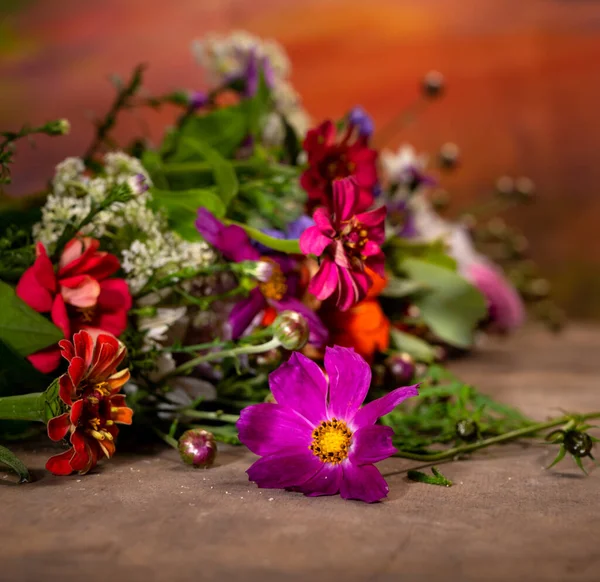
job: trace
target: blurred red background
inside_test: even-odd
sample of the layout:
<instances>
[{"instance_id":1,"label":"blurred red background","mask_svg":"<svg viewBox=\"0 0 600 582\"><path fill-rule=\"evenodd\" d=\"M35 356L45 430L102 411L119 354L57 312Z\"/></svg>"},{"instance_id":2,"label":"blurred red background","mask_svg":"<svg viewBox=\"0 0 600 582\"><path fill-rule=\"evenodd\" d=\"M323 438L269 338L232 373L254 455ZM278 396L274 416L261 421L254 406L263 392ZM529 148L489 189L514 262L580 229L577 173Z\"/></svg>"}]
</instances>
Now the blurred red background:
<instances>
[{"instance_id":1,"label":"blurred red background","mask_svg":"<svg viewBox=\"0 0 600 582\"><path fill-rule=\"evenodd\" d=\"M449 85L446 96L429 107L415 123L395 136L388 144L391 148L408 141L419 150L435 153L443 142L452 141L461 146L462 167L442 181L458 211L490 192L498 175L528 176L534 180L539 194L537 204L514 212L508 217L528 235L535 257L554 286L556 298L573 316L600 317L600 199L597 189L600 182L600 117L597 112L600 95L600 2L587 0L339 0L131 0L2 0L0 7L0 127L11 130L26 122L34 124L59 116L70 119L73 131L66 138L38 139L36 149L20 146L11 193L20 194L42 189L57 162L69 155L80 155L93 136L93 114L104 115L114 93L107 79L113 72L125 77L138 62L149 63L145 85L154 94L178 88L203 88L203 78L190 53L190 42L210 31L225 32L238 29L277 39L286 49L293 64L292 79L312 117L341 116L351 105L362 104L380 127L418 97L420 78L432 68L443 72ZM157 138L173 117L173 111L143 111L123 116L117 135L122 139L141 133Z\"/></svg>"}]
</instances>

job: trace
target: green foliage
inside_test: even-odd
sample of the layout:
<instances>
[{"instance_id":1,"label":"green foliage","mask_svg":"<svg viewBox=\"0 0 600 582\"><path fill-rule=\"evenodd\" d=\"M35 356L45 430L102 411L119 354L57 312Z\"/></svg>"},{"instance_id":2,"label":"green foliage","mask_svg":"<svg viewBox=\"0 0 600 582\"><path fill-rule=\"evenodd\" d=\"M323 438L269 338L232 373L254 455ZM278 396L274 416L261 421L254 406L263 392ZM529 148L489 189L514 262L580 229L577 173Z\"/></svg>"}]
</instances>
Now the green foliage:
<instances>
[{"instance_id":1,"label":"green foliage","mask_svg":"<svg viewBox=\"0 0 600 582\"><path fill-rule=\"evenodd\" d=\"M19 483L26 483L31 481L31 477L27 468L21 460L8 449L6 447L0 446L0 463L4 464L11 468L19 477Z\"/></svg>"},{"instance_id":2,"label":"green foliage","mask_svg":"<svg viewBox=\"0 0 600 582\"><path fill-rule=\"evenodd\" d=\"M451 270L433 263L415 259L405 259L400 266L410 279L422 284L427 290L414 296L411 302L419 308L422 319L440 339L454 346L465 348L471 346L473 341L473 332L478 322L486 316L487 312L486 302L480 292L464 278Z\"/></svg>"},{"instance_id":3,"label":"green foliage","mask_svg":"<svg viewBox=\"0 0 600 582\"><path fill-rule=\"evenodd\" d=\"M432 475L427 474L416 470L410 470L407 472L407 476L410 480L423 483L440 486L450 487L453 485L452 481L448 480L436 467L432 467Z\"/></svg>"},{"instance_id":4,"label":"green foliage","mask_svg":"<svg viewBox=\"0 0 600 582\"><path fill-rule=\"evenodd\" d=\"M213 190L196 188L187 190L169 191L152 189L153 203L156 207L164 210L168 217L170 228L187 240L198 240L199 234L195 226L195 221L198 209L202 207L207 209L217 217L223 217L226 211L225 204Z\"/></svg>"},{"instance_id":5,"label":"green foliage","mask_svg":"<svg viewBox=\"0 0 600 582\"><path fill-rule=\"evenodd\" d=\"M396 329L392 328L390 332L392 342L398 350L410 354L415 360L428 363L434 362L435 357L434 348L427 342L411 334L406 333Z\"/></svg>"},{"instance_id":6,"label":"green foliage","mask_svg":"<svg viewBox=\"0 0 600 582\"><path fill-rule=\"evenodd\" d=\"M258 230L247 225L231 221L227 221L228 223L237 225L245 230L249 237L253 239L267 247L280 252L291 254L301 254L298 239L281 239L270 236Z\"/></svg>"},{"instance_id":7,"label":"green foliage","mask_svg":"<svg viewBox=\"0 0 600 582\"><path fill-rule=\"evenodd\" d=\"M4 341L0 340L0 397L31 392L35 392L41 390L47 383L47 378L33 367L26 359L12 348Z\"/></svg>"},{"instance_id":8,"label":"green foliage","mask_svg":"<svg viewBox=\"0 0 600 582\"><path fill-rule=\"evenodd\" d=\"M21 356L26 356L54 344L64 337L61 330L40 314L35 311L17 297L13 288L0 280L0 312L2 316L0 323L0 340Z\"/></svg>"}]
</instances>

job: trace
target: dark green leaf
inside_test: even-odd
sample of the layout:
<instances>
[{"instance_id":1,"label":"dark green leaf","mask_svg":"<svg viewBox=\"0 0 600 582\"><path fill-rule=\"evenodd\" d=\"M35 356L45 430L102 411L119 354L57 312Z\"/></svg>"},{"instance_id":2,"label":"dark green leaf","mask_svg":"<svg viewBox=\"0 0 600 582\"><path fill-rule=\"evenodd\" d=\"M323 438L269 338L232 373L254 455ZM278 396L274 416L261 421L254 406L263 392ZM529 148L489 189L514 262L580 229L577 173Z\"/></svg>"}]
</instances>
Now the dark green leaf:
<instances>
[{"instance_id":1,"label":"dark green leaf","mask_svg":"<svg viewBox=\"0 0 600 582\"><path fill-rule=\"evenodd\" d=\"M413 356L416 360L429 363L435 359L435 353L433 347L425 341L415 336L396 329L392 328L390 333L392 341L398 350L405 352Z\"/></svg>"},{"instance_id":2,"label":"dark green leaf","mask_svg":"<svg viewBox=\"0 0 600 582\"><path fill-rule=\"evenodd\" d=\"M17 456L8 449L6 447L0 446L0 462L11 468L19 477L19 483L31 482L31 477L27 468L18 458Z\"/></svg>"},{"instance_id":3,"label":"dark green leaf","mask_svg":"<svg viewBox=\"0 0 600 582\"><path fill-rule=\"evenodd\" d=\"M0 340L0 396L7 396L32 392L36 392L42 389L47 383L46 377L34 368L27 360L8 345L4 341Z\"/></svg>"},{"instance_id":4,"label":"dark green leaf","mask_svg":"<svg viewBox=\"0 0 600 582\"><path fill-rule=\"evenodd\" d=\"M202 141L185 138L183 141L189 148L197 152L210 165L223 202L227 206L233 198L237 195L239 186L236 174L232 164L221 156L219 152Z\"/></svg>"},{"instance_id":5,"label":"dark green leaf","mask_svg":"<svg viewBox=\"0 0 600 582\"><path fill-rule=\"evenodd\" d=\"M478 322L486 316L487 312L486 303L481 293L465 279L451 270L441 266L416 259L407 259L402 262L402 268L411 279L427 287L429 290L414 296L413 303L419 308L422 319L438 337L452 345L465 348L471 346L473 341L473 332Z\"/></svg>"},{"instance_id":6,"label":"dark green leaf","mask_svg":"<svg viewBox=\"0 0 600 582\"><path fill-rule=\"evenodd\" d=\"M0 280L0 312L3 316L0 320L0 339L21 356L26 356L56 343L64 337L61 330L40 314L35 311L17 297L13 288Z\"/></svg>"},{"instance_id":7,"label":"dark green leaf","mask_svg":"<svg viewBox=\"0 0 600 582\"><path fill-rule=\"evenodd\" d=\"M409 296L421 291L428 290L422 283L408 279L389 278L386 287L380 295L384 297L400 298Z\"/></svg>"},{"instance_id":8,"label":"dark green leaf","mask_svg":"<svg viewBox=\"0 0 600 582\"><path fill-rule=\"evenodd\" d=\"M262 232L247 225L231 221L225 221L231 224L235 224L245 230L249 237L271 249L289 254L301 254L298 239L281 239L269 236Z\"/></svg>"},{"instance_id":9,"label":"dark green leaf","mask_svg":"<svg viewBox=\"0 0 600 582\"><path fill-rule=\"evenodd\" d=\"M153 204L166 211L171 228L186 240L198 240L199 236L195 224L198 208L204 207L217 217L223 217L226 210L222 201L215 192L205 189L195 189L176 191L168 191L153 189Z\"/></svg>"},{"instance_id":10,"label":"dark green leaf","mask_svg":"<svg viewBox=\"0 0 600 582\"><path fill-rule=\"evenodd\" d=\"M548 470L556 465L564 458L566 454L566 450L565 446L561 444L559 450L559 451L556 457L553 461L547 468Z\"/></svg>"},{"instance_id":11,"label":"dark green leaf","mask_svg":"<svg viewBox=\"0 0 600 582\"><path fill-rule=\"evenodd\" d=\"M449 480L436 468L432 466L432 470L433 476L419 471L413 470L409 470L407 474L408 478L414 481L428 484L440 486L450 487L454 484Z\"/></svg>"}]
</instances>

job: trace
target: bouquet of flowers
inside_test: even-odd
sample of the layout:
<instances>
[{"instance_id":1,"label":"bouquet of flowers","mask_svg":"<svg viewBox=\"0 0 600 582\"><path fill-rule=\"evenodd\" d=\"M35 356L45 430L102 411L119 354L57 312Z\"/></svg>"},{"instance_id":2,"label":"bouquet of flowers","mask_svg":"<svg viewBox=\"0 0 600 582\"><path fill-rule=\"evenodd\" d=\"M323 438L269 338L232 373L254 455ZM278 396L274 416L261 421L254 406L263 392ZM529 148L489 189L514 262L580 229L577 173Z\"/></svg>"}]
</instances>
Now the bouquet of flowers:
<instances>
[{"instance_id":1,"label":"bouquet of flowers","mask_svg":"<svg viewBox=\"0 0 600 582\"><path fill-rule=\"evenodd\" d=\"M7 440L28 436L32 422L44 422L49 439L66 442L67 448L47 461L47 469L56 475L83 474L114 454L120 425L133 425L120 435L135 443L157 437L179 450L182 460L196 467L212 465L219 442L245 445L261 458L248 469L248 477L262 487L281 487L313 495L335 495L372 502L387 496L387 484L373 464L392 455L423 461L440 461L516 438L538 437L544 429L556 429L546 438L560 446L556 463L568 452L583 469L582 457L592 457L588 420L599 414L568 414L540 424L467 385L442 365L446 359L467 353L483 334L512 332L524 322L526 311L558 329L562 316L549 297L549 287L527 255L527 240L504 222L499 213L508 206L532 201L535 187L528 179L501 178L487 207L452 220L443 216L446 201L438 185L441 175L458 166L458 148L445 144L433 164L406 145L394 153L374 146L412 117L406 111L377 134L368 113L357 106L337 120L311 121L289 79L290 65L280 45L241 32L227 37L211 36L193 47L206 73L209 90L151 96L143 91L143 67L137 68L128 82L118 81L115 101L85 155L60 162L44 196L18 200L4 197L0 209L0 438ZM174 122L158 145L139 138L119 150L110 135L122 110L136 107L177 108ZM66 120L0 134L1 181L8 184L15 142L32 134L62 135L70 129ZM419 104L434 102L444 91L443 77L432 72L424 78ZM0 459L27 481L29 472L7 447L0 447ZM411 478L435 484L450 484L436 468L432 476L412 471Z\"/></svg>"}]
</instances>

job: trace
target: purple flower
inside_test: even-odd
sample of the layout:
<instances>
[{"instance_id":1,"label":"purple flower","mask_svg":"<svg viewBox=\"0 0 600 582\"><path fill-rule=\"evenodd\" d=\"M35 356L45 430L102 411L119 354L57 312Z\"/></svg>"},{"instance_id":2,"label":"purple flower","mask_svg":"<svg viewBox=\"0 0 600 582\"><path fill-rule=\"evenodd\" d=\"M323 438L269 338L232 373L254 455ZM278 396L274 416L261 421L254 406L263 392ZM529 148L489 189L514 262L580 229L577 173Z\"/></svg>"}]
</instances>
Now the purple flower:
<instances>
[{"instance_id":1,"label":"purple flower","mask_svg":"<svg viewBox=\"0 0 600 582\"><path fill-rule=\"evenodd\" d=\"M196 227L206 241L220 251L225 259L235 262L246 261L262 261L270 263L271 271L268 280L259 282L258 286L251 291L247 297L237 302L230 313L229 320L231 327L232 339L237 339L247 330L258 315L271 305L277 312L289 310L297 312L304 316L308 322L310 331L310 343L319 347L326 343L328 336L327 330L317 315L296 297L299 278L296 261L285 254L267 249L261 257L261 252L253 246L248 236L242 228L234 225L226 226L204 208L199 208Z\"/></svg>"},{"instance_id":2,"label":"purple flower","mask_svg":"<svg viewBox=\"0 0 600 582\"><path fill-rule=\"evenodd\" d=\"M350 125L357 127L359 135L365 138L369 138L372 134L374 130L374 124L370 116L360 106L356 106L351 109L348 115L348 121Z\"/></svg>"},{"instance_id":3,"label":"purple flower","mask_svg":"<svg viewBox=\"0 0 600 582\"><path fill-rule=\"evenodd\" d=\"M195 111L207 105L209 101L209 97L207 93L202 91L195 91L190 94L188 103L190 110Z\"/></svg>"},{"instance_id":4,"label":"purple flower","mask_svg":"<svg viewBox=\"0 0 600 582\"><path fill-rule=\"evenodd\" d=\"M395 451L392 441L393 428L375 424L378 418L390 412L405 399L418 395L417 385L397 389L361 408L371 383L371 368L353 349L337 347L327 348L324 361L327 377L313 361L296 352L269 377L271 390L277 403L263 403L250 406L244 409L237 424L240 441L261 458L248 469L248 478L262 488L285 488L301 492L308 496L333 495L339 493L343 498L374 502L386 497L389 489L386 482L374 464L391 456Z\"/></svg>"}]
</instances>

